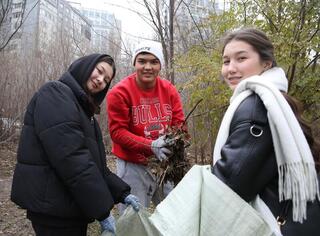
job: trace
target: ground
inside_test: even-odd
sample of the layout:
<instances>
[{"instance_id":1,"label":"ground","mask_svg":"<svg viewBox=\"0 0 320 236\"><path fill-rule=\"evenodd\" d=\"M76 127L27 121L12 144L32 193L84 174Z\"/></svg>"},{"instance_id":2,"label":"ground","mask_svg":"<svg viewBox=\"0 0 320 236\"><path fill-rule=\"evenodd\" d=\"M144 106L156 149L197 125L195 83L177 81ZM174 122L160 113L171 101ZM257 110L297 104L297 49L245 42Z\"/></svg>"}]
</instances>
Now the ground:
<instances>
[{"instance_id":1,"label":"ground","mask_svg":"<svg viewBox=\"0 0 320 236\"><path fill-rule=\"evenodd\" d=\"M33 235L30 223L26 219L25 215L25 211L20 209L13 203L9 199L11 187L12 175L15 161L16 157L16 145L12 143L10 144L4 144L0 145L0 216L1 214L0 223L0 235L7 236L26 236Z\"/></svg>"},{"instance_id":2,"label":"ground","mask_svg":"<svg viewBox=\"0 0 320 236\"><path fill-rule=\"evenodd\" d=\"M0 147L0 236L33 236L34 234L29 220L26 219L26 215L25 210L19 209L14 203L10 201L10 194L12 178L13 171L16 160L16 153L17 145L13 143L8 144L1 144ZM97 222L95 222L89 225L88 236L96 236L100 235L100 228ZM109 165L113 170L114 166L114 162L112 158L109 158Z\"/></svg>"}]
</instances>

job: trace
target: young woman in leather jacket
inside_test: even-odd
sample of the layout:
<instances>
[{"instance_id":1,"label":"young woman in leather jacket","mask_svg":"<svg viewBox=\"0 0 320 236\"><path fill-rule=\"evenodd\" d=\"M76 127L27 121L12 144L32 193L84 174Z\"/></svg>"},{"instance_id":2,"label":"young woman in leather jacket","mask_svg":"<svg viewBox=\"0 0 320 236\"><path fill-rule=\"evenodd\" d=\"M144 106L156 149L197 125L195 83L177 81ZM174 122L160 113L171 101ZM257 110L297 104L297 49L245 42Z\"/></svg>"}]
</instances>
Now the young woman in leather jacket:
<instances>
[{"instance_id":1,"label":"young woman in leather jacket","mask_svg":"<svg viewBox=\"0 0 320 236\"><path fill-rule=\"evenodd\" d=\"M276 66L273 45L264 33L256 29L246 28L229 33L225 38L222 53L223 63L221 71L224 80L234 92L228 109L222 123L216 142L213 160L212 173L226 184L247 202L253 201L257 195L263 200L279 223L282 235L319 235L320 230L319 177L319 162L320 150L319 144L312 135L310 126L302 119L298 104L294 99L287 94L287 80L282 69ZM290 113L290 122L296 122L298 127L293 132L289 131L291 124L285 121L281 123L282 113L272 111L278 102L288 107L290 111L282 114ZM292 157L290 153L296 154L294 145L290 146L290 133L297 133L298 143L306 143L305 148L296 149L302 151L301 157ZM276 99L269 99L264 87L276 92ZM303 187L308 185L308 191ZM302 207L297 209L297 205Z\"/></svg>"}]
</instances>

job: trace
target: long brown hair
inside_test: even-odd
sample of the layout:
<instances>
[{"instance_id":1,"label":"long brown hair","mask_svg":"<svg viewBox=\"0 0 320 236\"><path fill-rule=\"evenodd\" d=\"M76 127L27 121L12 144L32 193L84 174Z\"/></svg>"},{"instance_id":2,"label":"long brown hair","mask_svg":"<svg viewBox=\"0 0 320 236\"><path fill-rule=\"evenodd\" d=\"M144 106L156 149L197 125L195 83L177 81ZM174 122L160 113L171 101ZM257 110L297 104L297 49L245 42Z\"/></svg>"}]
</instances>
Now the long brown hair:
<instances>
[{"instance_id":1,"label":"long brown hair","mask_svg":"<svg viewBox=\"0 0 320 236\"><path fill-rule=\"evenodd\" d=\"M288 95L287 93L282 92L283 95L287 101L295 115L301 127L309 145L315 161L317 171L319 172L320 170L320 145L319 140L318 140L313 136L311 127L308 123L302 116L304 110L303 107L302 103L293 97Z\"/></svg>"},{"instance_id":2,"label":"long brown hair","mask_svg":"<svg viewBox=\"0 0 320 236\"><path fill-rule=\"evenodd\" d=\"M254 50L258 53L262 61L272 61L272 67L278 66L277 65L274 54L274 48L272 43L265 33L257 29L251 28L244 28L229 33L224 37L223 41L222 54L226 45L233 40L242 41L247 43L252 46ZM302 118L303 110L303 106L298 100L284 92L281 92L287 101L295 115L300 125L310 147L316 166L317 171L320 172L320 142L313 136L311 127L306 120Z\"/></svg>"}]
</instances>

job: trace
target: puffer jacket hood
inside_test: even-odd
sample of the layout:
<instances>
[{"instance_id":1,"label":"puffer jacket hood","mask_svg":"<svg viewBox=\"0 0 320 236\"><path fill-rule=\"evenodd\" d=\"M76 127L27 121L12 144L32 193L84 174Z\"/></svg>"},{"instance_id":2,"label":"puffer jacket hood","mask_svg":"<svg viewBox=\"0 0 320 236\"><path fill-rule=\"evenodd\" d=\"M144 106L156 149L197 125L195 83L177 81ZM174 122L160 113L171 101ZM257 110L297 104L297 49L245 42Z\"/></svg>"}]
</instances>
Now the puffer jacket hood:
<instances>
[{"instance_id":1,"label":"puffer jacket hood","mask_svg":"<svg viewBox=\"0 0 320 236\"><path fill-rule=\"evenodd\" d=\"M86 83L94 69L99 60L104 57L110 55L104 54L92 54L80 58L75 61L69 66L68 71L84 90L83 85ZM103 101L109 88L109 84L108 84L105 89L98 93L92 96L94 99L97 105L100 105Z\"/></svg>"}]
</instances>

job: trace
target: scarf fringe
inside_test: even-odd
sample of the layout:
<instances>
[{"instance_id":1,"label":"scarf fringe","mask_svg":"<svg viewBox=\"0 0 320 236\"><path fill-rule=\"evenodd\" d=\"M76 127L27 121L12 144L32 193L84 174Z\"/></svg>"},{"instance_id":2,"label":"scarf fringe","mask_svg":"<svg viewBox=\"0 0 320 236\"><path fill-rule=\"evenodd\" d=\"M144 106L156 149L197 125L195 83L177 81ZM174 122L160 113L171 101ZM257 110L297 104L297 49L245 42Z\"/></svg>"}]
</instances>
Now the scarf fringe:
<instances>
[{"instance_id":1,"label":"scarf fringe","mask_svg":"<svg viewBox=\"0 0 320 236\"><path fill-rule=\"evenodd\" d=\"M316 200L316 198L320 199L319 188L317 178L317 174L313 163L306 163L301 162L297 163L286 163L278 167L279 177L279 197L280 201L288 200L292 199L293 207L293 221L302 223L306 219L307 213L307 202Z\"/></svg>"}]
</instances>

